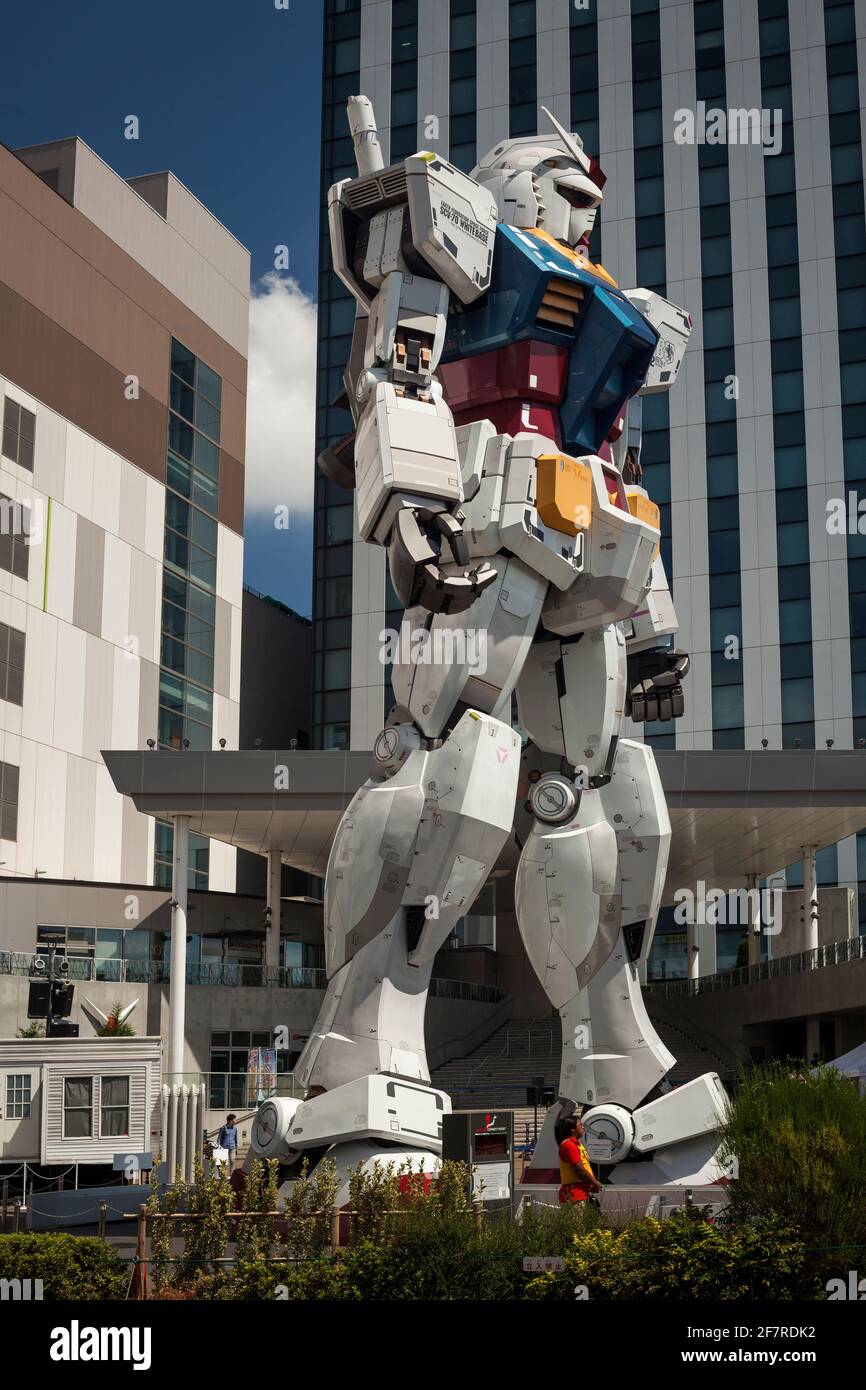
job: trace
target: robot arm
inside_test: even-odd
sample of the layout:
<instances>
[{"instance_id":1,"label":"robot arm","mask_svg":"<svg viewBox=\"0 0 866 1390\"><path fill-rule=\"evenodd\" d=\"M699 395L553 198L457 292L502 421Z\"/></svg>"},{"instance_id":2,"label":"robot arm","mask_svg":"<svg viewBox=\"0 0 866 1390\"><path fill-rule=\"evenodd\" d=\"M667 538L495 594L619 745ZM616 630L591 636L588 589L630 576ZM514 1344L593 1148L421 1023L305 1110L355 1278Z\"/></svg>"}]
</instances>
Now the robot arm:
<instances>
[{"instance_id":1,"label":"robot arm","mask_svg":"<svg viewBox=\"0 0 866 1390\"><path fill-rule=\"evenodd\" d=\"M650 580L644 603L625 626L628 672L625 712L636 722L666 722L685 713L682 683L690 667L689 654L671 645L678 623L663 563L658 554L650 570ZM623 472L628 484L627 491L645 494L642 486L641 447L642 425L642 396L671 390L679 372L693 324L689 314L653 291L639 289L626 292L626 298L637 307L659 335L657 347L641 391L629 403L627 424L619 442Z\"/></svg>"},{"instance_id":2,"label":"robot arm","mask_svg":"<svg viewBox=\"0 0 866 1390\"><path fill-rule=\"evenodd\" d=\"M684 712L683 681L690 667L690 657L685 651L668 644L677 631L678 624L661 556L657 556L650 571L650 584L643 604L625 624L626 649L628 670L625 711L636 723L660 721L665 722L682 716Z\"/></svg>"},{"instance_id":3,"label":"robot arm","mask_svg":"<svg viewBox=\"0 0 866 1390\"><path fill-rule=\"evenodd\" d=\"M463 492L454 423L435 373L442 351L451 295L465 305L483 293L489 283L497 214L494 198L476 183L435 154L422 152L389 169L383 169L372 109L366 97L349 101L349 118L359 162L360 177L335 185L330 192L330 230L335 271L355 296L359 308L351 354L344 380L356 428L353 467L361 538L388 547L391 578L401 603L451 613L463 611L496 577L490 564L470 569L460 510ZM332 477L339 463L341 448L322 459Z\"/></svg>"}]
</instances>

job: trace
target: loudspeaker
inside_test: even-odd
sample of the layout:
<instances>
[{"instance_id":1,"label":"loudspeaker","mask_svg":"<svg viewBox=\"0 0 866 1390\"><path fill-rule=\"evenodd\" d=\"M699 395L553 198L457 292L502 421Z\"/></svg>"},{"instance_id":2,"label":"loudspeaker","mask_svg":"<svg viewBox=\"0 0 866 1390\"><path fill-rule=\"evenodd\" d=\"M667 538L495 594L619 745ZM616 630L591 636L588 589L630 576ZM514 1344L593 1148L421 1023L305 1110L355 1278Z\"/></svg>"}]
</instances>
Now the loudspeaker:
<instances>
[{"instance_id":1,"label":"loudspeaker","mask_svg":"<svg viewBox=\"0 0 866 1390\"><path fill-rule=\"evenodd\" d=\"M27 1015L29 1019L44 1019L48 1017L50 1009L50 984L48 980L40 979L30 981L29 989L28 1010Z\"/></svg>"}]
</instances>

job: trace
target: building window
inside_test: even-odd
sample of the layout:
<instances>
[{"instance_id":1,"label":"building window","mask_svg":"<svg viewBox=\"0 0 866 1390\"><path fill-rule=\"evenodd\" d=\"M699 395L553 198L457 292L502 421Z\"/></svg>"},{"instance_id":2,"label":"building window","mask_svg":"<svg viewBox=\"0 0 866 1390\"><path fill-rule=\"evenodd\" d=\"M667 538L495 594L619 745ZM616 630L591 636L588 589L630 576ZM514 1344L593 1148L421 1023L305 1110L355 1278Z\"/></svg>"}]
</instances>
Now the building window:
<instances>
[{"instance_id":1,"label":"building window","mask_svg":"<svg viewBox=\"0 0 866 1390\"><path fill-rule=\"evenodd\" d=\"M7 396L5 400L2 443L2 455L32 472L33 468L36 417L34 413L24 408L17 402Z\"/></svg>"},{"instance_id":2,"label":"building window","mask_svg":"<svg viewBox=\"0 0 866 1390\"><path fill-rule=\"evenodd\" d=\"M212 741L213 713L215 598L218 537L218 514L221 411L221 378L179 341L172 339L170 367L169 448L167 460L158 742L162 748L210 749Z\"/></svg>"},{"instance_id":3,"label":"building window","mask_svg":"<svg viewBox=\"0 0 866 1390\"><path fill-rule=\"evenodd\" d=\"M31 1074L8 1074L6 1078L6 1102L5 1119L11 1119L31 1118Z\"/></svg>"},{"instance_id":4,"label":"building window","mask_svg":"<svg viewBox=\"0 0 866 1390\"><path fill-rule=\"evenodd\" d=\"M29 547L31 532L30 510L19 502L0 493L0 567L19 578L28 580Z\"/></svg>"},{"instance_id":5,"label":"building window","mask_svg":"<svg viewBox=\"0 0 866 1390\"><path fill-rule=\"evenodd\" d=\"M157 820L155 826L155 862L154 883L156 887L170 889L172 885L173 861L173 826L171 822ZM209 840L193 832L189 832L189 845L188 889L201 891L208 889L209 877Z\"/></svg>"},{"instance_id":6,"label":"building window","mask_svg":"<svg viewBox=\"0 0 866 1390\"><path fill-rule=\"evenodd\" d=\"M16 628L0 623L0 698L20 706L23 701L23 686L25 634Z\"/></svg>"},{"instance_id":7,"label":"building window","mask_svg":"<svg viewBox=\"0 0 866 1390\"><path fill-rule=\"evenodd\" d=\"M0 762L0 839L15 841L17 837L17 828L19 771L18 767L8 763Z\"/></svg>"},{"instance_id":8,"label":"building window","mask_svg":"<svg viewBox=\"0 0 866 1390\"><path fill-rule=\"evenodd\" d=\"M93 1129L93 1077L65 1077L64 1082L63 1123L63 1138L92 1137Z\"/></svg>"},{"instance_id":9,"label":"building window","mask_svg":"<svg viewBox=\"0 0 866 1390\"><path fill-rule=\"evenodd\" d=\"M101 1081L100 1136L105 1138L125 1136L129 1136L129 1076L102 1076Z\"/></svg>"}]
</instances>

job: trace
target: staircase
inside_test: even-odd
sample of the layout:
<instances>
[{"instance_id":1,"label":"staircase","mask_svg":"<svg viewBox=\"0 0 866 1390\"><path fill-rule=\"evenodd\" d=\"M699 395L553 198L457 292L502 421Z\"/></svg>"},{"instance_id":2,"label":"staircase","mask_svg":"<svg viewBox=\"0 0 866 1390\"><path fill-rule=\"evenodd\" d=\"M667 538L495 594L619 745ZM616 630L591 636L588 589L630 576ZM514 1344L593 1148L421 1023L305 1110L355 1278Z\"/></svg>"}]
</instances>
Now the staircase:
<instances>
[{"instance_id":1,"label":"staircase","mask_svg":"<svg viewBox=\"0 0 866 1390\"><path fill-rule=\"evenodd\" d=\"M532 1133L534 1111L525 1105L526 1088L536 1076L543 1076L545 1086L559 1087L561 1052L560 1019L555 1015L544 1019L512 1020L496 1031L472 1053L463 1058L451 1060L433 1073L432 1084L450 1095L454 1109L486 1110L497 1107L519 1111L520 1122L515 1114L515 1132L520 1143L524 1141L527 1119ZM660 1038L677 1060L667 1078L673 1085L681 1085L709 1071L717 1071L723 1081L732 1077L732 1068L698 1037L656 1016L651 1020Z\"/></svg>"},{"instance_id":2,"label":"staircase","mask_svg":"<svg viewBox=\"0 0 866 1390\"><path fill-rule=\"evenodd\" d=\"M469 1056L449 1061L432 1074L432 1085L449 1093L455 1109L489 1109L496 1106L508 1109L525 1109L526 1089L534 1077L544 1077L544 1085L558 1086L561 1056L560 1022L558 1016L548 1018L512 1020L497 1030Z\"/></svg>"},{"instance_id":3,"label":"staircase","mask_svg":"<svg viewBox=\"0 0 866 1390\"><path fill-rule=\"evenodd\" d=\"M733 1070L727 1062L702 1041L677 1026L650 1014L653 1025L661 1040L676 1058L676 1063L666 1078L675 1085L681 1085L698 1077L709 1071L716 1071L723 1082L733 1078Z\"/></svg>"}]
</instances>

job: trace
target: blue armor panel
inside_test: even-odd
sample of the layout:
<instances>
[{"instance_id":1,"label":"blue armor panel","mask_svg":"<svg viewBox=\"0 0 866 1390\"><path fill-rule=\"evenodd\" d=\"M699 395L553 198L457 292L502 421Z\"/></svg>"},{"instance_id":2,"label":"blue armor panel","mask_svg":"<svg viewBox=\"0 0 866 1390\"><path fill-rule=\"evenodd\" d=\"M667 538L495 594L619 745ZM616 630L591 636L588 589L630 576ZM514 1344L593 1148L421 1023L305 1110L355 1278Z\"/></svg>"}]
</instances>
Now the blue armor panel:
<instances>
[{"instance_id":1,"label":"blue armor panel","mask_svg":"<svg viewBox=\"0 0 866 1390\"><path fill-rule=\"evenodd\" d=\"M654 329L622 293L548 241L542 241L506 224L498 225L490 290L477 303L451 314L442 362L486 352L529 338L569 348L570 354L566 396L559 409L564 448L574 453L596 452L606 437L622 403L640 388L659 339ZM555 291L555 281L567 281L580 286L584 295L572 327L556 326L539 318L548 289Z\"/></svg>"}]
</instances>

